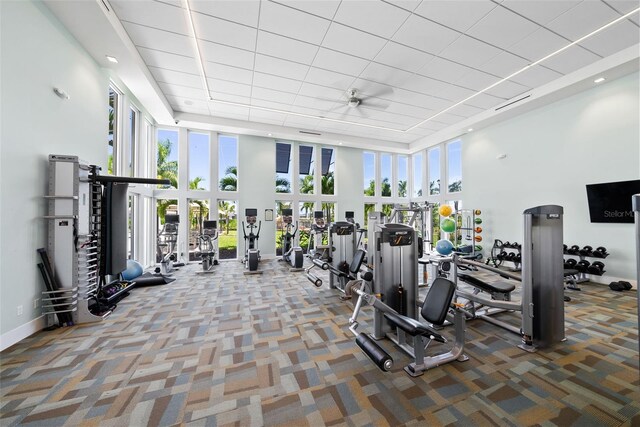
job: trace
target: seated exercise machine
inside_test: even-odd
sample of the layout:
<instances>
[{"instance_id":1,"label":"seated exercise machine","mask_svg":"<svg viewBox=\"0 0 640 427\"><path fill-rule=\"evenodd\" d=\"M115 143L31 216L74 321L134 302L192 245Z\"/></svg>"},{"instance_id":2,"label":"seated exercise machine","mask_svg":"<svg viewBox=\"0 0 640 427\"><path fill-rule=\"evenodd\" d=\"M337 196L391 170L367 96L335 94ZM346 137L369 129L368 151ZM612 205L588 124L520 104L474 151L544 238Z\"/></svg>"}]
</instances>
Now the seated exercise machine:
<instances>
[{"instance_id":1,"label":"seated exercise machine","mask_svg":"<svg viewBox=\"0 0 640 427\"><path fill-rule=\"evenodd\" d=\"M554 205L546 205L524 210L524 242L522 246L522 276L475 261L464 259L455 255L452 258L454 266L452 277L454 281L460 280L472 286L472 292L457 287L457 298L466 300L464 308L470 318L479 318L518 334L523 339L519 347L527 351L534 351L539 347L546 347L565 340L564 315L564 293L563 284L564 276L562 236L563 226L563 207ZM511 280L490 283L475 275L458 273L460 267L486 270L506 278L521 282L521 297L519 301L512 301L511 294L517 286ZM492 316L504 312L521 312L520 324L516 326Z\"/></svg>"},{"instance_id":2,"label":"seated exercise machine","mask_svg":"<svg viewBox=\"0 0 640 427\"><path fill-rule=\"evenodd\" d=\"M261 221L258 220L257 233L254 233L254 228L256 228L257 216L257 209L253 208L247 208L245 211L245 217L247 225L242 220L242 227L245 245L245 252L243 261L248 271L247 273L261 273L258 269L258 264L260 260L260 253L258 247L258 243L261 226ZM249 235L246 231L247 227L249 230Z\"/></svg>"},{"instance_id":3,"label":"seated exercise machine","mask_svg":"<svg viewBox=\"0 0 640 427\"><path fill-rule=\"evenodd\" d=\"M157 256L160 261L160 267L156 267L155 272L165 275L170 274L175 267L183 266L184 264L180 263L176 263L177 259L176 249L177 249L179 219L179 215L169 214L165 214L165 223L157 236Z\"/></svg>"},{"instance_id":4,"label":"seated exercise machine","mask_svg":"<svg viewBox=\"0 0 640 427\"><path fill-rule=\"evenodd\" d=\"M345 211L345 221L354 225L358 234L357 242L356 247L358 249L365 249L364 245L363 236L367 233L367 229L360 228L360 224L355 221L355 213L352 211Z\"/></svg>"},{"instance_id":5,"label":"seated exercise machine","mask_svg":"<svg viewBox=\"0 0 640 427\"><path fill-rule=\"evenodd\" d=\"M282 241L282 260L291 265L290 271L301 271L303 266L304 261L302 248L296 245L296 236L298 229L298 222L294 228L293 221L293 216L292 209L282 209L282 220L283 224Z\"/></svg>"},{"instance_id":6,"label":"seated exercise machine","mask_svg":"<svg viewBox=\"0 0 640 427\"><path fill-rule=\"evenodd\" d=\"M372 285L363 280L361 287L352 290L359 295L350 323L350 330L357 336L356 343L382 370L388 371L392 366L394 360L374 341L388 338L415 360L404 368L409 375L418 376L428 369L456 360L461 361L469 360L464 354L465 328L465 317L461 305L453 303L455 291L455 283L445 278L439 278L434 281L420 309L420 316L430 324L421 323L418 319L418 266L417 262L418 254L416 232L412 227L401 224L377 224L376 228L373 258L374 264ZM442 354L427 356L425 350L432 341L447 343L446 338L436 331L432 325L442 326L447 318L455 324L455 342L450 350ZM372 335L358 332L357 317L364 303L374 307L373 323L374 331ZM412 337L409 343L407 336Z\"/></svg>"},{"instance_id":7,"label":"seated exercise machine","mask_svg":"<svg viewBox=\"0 0 640 427\"><path fill-rule=\"evenodd\" d=\"M306 269L306 278L317 287L322 287L322 279L310 272L314 267L318 267L324 270L328 270L331 262L331 246L328 244L324 244L325 239L325 235L328 231L328 225L324 219L324 213L321 211L314 211L314 222L311 226L310 235L308 240L307 257L311 260L312 265Z\"/></svg>"},{"instance_id":8,"label":"seated exercise machine","mask_svg":"<svg viewBox=\"0 0 640 427\"><path fill-rule=\"evenodd\" d=\"M211 272L213 266L219 264L218 257L218 238L217 221L213 220L204 220L202 232L198 237L198 249L202 262L203 272Z\"/></svg>"},{"instance_id":9,"label":"seated exercise machine","mask_svg":"<svg viewBox=\"0 0 640 427\"><path fill-rule=\"evenodd\" d=\"M330 274L329 279L330 288L339 290L344 293L347 282L354 279L353 274L350 270L351 265L357 250L357 227L355 223L344 221L339 221L332 224L329 229L329 244L331 252L331 257L328 270ZM355 274L358 272L366 252L362 249L358 265Z\"/></svg>"}]
</instances>

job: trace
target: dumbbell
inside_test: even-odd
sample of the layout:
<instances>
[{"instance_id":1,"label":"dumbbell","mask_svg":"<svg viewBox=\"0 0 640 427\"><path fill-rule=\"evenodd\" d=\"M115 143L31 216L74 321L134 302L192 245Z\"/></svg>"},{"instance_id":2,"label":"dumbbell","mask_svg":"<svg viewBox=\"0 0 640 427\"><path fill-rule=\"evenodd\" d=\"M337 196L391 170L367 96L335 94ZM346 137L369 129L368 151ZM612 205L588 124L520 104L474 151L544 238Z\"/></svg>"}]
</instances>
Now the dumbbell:
<instances>
[{"instance_id":1,"label":"dumbbell","mask_svg":"<svg viewBox=\"0 0 640 427\"><path fill-rule=\"evenodd\" d=\"M572 258L571 258L564 261L564 268L567 269L576 269L577 260Z\"/></svg>"},{"instance_id":2,"label":"dumbbell","mask_svg":"<svg viewBox=\"0 0 640 427\"><path fill-rule=\"evenodd\" d=\"M611 282L609 286L611 290L618 291L631 290L632 287L630 283L625 281L620 281L618 282Z\"/></svg>"},{"instance_id":3,"label":"dumbbell","mask_svg":"<svg viewBox=\"0 0 640 427\"><path fill-rule=\"evenodd\" d=\"M511 261L511 262L515 261L516 254L513 252L509 252L506 258L507 261Z\"/></svg>"},{"instance_id":4,"label":"dumbbell","mask_svg":"<svg viewBox=\"0 0 640 427\"><path fill-rule=\"evenodd\" d=\"M506 251L502 251L497 255L497 259L500 260L505 260L508 253Z\"/></svg>"},{"instance_id":5,"label":"dumbbell","mask_svg":"<svg viewBox=\"0 0 640 427\"><path fill-rule=\"evenodd\" d=\"M504 242L503 247L509 248L511 245L509 241L505 241L507 242Z\"/></svg>"},{"instance_id":6,"label":"dumbbell","mask_svg":"<svg viewBox=\"0 0 640 427\"><path fill-rule=\"evenodd\" d=\"M587 268L587 272L590 274L598 275L598 276L602 275L605 271L604 270L605 264L599 261L595 261Z\"/></svg>"},{"instance_id":7,"label":"dumbbell","mask_svg":"<svg viewBox=\"0 0 640 427\"><path fill-rule=\"evenodd\" d=\"M590 262L585 260L580 260L582 261L578 261L575 268L580 272L586 273L589 266L590 266Z\"/></svg>"},{"instance_id":8,"label":"dumbbell","mask_svg":"<svg viewBox=\"0 0 640 427\"><path fill-rule=\"evenodd\" d=\"M517 249L521 248L520 247L520 244L518 242L514 242L510 245L512 245L512 248Z\"/></svg>"},{"instance_id":9,"label":"dumbbell","mask_svg":"<svg viewBox=\"0 0 640 427\"><path fill-rule=\"evenodd\" d=\"M520 253L518 253L517 255L516 253L515 260L513 260L517 263L521 263L521 259L522 257Z\"/></svg>"},{"instance_id":10,"label":"dumbbell","mask_svg":"<svg viewBox=\"0 0 640 427\"><path fill-rule=\"evenodd\" d=\"M568 248L566 244L563 244L563 253L566 254L567 252L567 250Z\"/></svg>"},{"instance_id":11,"label":"dumbbell","mask_svg":"<svg viewBox=\"0 0 640 427\"><path fill-rule=\"evenodd\" d=\"M593 250L592 256L598 258L605 258L608 256L607 249L604 247L597 247L594 252Z\"/></svg>"},{"instance_id":12,"label":"dumbbell","mask_svg":"<svg viewBox=\"0 0 640 427\"><path fill-rule=\"evenodd\" d=\"M591 246L587 245L583 248L579 250L579 254L583 256L591 256L593 249Z\"/></svg>"},{"instance_id":13,"label":"dumbbell","mask_svg":"<svg viewBox=\"0 0 640 427\"><path fill-rule=\"evenodd\" d=\"M580 247L577 245L572 245L567 251L568 254L575 255L579 255L579 253Z\"/></svg>"}]
</instances>

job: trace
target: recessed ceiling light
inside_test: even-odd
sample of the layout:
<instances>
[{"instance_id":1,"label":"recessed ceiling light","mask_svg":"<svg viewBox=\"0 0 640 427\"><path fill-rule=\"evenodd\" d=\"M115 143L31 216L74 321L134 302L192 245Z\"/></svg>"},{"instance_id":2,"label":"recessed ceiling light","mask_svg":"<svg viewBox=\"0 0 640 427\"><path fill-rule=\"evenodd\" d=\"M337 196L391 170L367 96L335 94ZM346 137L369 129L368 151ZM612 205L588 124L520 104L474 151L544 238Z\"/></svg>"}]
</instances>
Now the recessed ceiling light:
<instances>
[{"instance_id":1,"label":"recessed ceiling light","mask_svg":"<svg viewBox=\"0 0 640 427\"><path fill-rule=\"evenodd\" d=\"M594 83L600 83L606 80L604 77L600 77L596 79L595 78Z\"/></svg>"},{"instance_id":2,"label":"recessed ceiling light","mask_svg":"<svg viewBox=\"0 0 640 427\"><path fill-rule=\"evenodd\" d=\"M116 57L108 55L106 55L106 59L110 62L114 63L118 63L118 61Z\"/></svg>"},{"instance_id":3,"label":"recessed ceiling light","mask_svg":"<svg viewBox=\"0 0 640 427\"><path fill-rule=\"evenodd\" d=\"M473 128L468 128L467 130L468 132L472 132L473 130Z\"/></svg>"},{"instance_id":4,"label":"recessed ceiling light","mask_svg":"<svg viewBox=\"0 0 640 427\"><path fill-rule=\"evenodd\" d=\"M344 143L340 142L339 141L339 145L342 145Z\"/></svg>"},{"instance_id":5,"label":"recessed ceiling light","mask_svg":"<svg viewBox=\"0 0 640 427\"><path fill-rule=\"evenodd\" d=\"M268 133L268 137L269 135L271 138L272 134L273 133Z\"/></svg>"}]
</instances>

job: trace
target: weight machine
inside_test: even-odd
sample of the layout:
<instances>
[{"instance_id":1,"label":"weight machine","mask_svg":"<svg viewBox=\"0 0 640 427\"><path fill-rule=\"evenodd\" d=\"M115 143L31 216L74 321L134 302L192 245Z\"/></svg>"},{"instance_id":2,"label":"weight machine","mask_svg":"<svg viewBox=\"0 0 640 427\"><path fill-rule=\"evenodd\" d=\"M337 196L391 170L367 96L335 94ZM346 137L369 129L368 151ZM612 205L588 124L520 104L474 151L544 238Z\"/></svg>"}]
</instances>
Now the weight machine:
<instances>
[{"instance_id":1,"label":"weight machine","mask_svg":"<svg viewBox=\"0 0 640 427\"><path fill-rule=\"evenodd\" d=\"M213 220L203 220L202 232L198 237L198 249L202 262L203 272L211 272L213 266L219 264L218 257L218 238L217 221Z\"/></svg>"},{"instance_id":2,"label":"weight machine","mask_svg":"<svg viewBox=\"0 0 640 427\"><path fill-rule=\"evenodd\" d=\"M298 231L298 222L294 228L293 221L293 214L292 209L282 209L282 220L283 224L282 237L282 260L291 265L291 271L298 271L302 270L303 263L304 261L302 248L296 244L296 235Z\"/></svg>"}]
</instances>

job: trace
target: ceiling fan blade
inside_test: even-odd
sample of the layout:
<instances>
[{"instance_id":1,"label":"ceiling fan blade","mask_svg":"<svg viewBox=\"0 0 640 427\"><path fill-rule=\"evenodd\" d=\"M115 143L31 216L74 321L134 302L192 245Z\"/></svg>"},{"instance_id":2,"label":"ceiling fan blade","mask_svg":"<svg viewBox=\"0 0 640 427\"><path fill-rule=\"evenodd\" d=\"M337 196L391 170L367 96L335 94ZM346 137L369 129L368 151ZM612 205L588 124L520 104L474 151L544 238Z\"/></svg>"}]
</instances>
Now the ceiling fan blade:
<instances>
[{"instance_id":1,"label":"ceiling fan blade","mask_svg":"<svg viewBox=\"0 0 640 427\"><path fill-rule=\"evenodd\" d=\"M394 91L394 89L390 86L383 85L385 86L376 90L375 89L370 91L369 90L363 91L365 90L362 91L366 98L374 97L375 98L382 98L386 96L393 95Z\"/></svg>"},{"instance_id":2,"label":"ceiling fan blade","mask_svg":"<svg viewBox=\"0 0 640 427\"><path fill-rule=\"evenodd\" d=\"M391 103L380 99L367 98L361 101L361 105L368 107L373 109L384 110L388 108L390 104Z\"/></svg>"}]
</instances>

